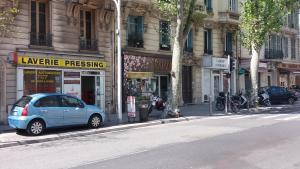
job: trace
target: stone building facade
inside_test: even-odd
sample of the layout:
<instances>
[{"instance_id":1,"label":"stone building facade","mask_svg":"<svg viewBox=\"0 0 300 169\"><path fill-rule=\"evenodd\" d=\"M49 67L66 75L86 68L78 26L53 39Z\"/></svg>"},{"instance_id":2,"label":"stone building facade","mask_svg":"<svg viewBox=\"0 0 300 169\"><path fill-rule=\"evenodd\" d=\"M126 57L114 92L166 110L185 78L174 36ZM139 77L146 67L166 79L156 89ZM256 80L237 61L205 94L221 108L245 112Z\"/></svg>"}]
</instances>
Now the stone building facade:
<instances>
[{"instance_id":1,"label":"stone building facade","mask_svg":"<svg viewBox=\"0 0 300 169\"><path fill-rule=\"evenodd\" d=\"M199 103L208 101L210 94L213 100L220 91L228 90L228 81L232 81L232 88L236 87L235 74L228 79L225 74L228 68L227 60L229 55L233 58L237 58L240 52L240 45L238 41L239 7L238 0L215 1L209 0L198 0L196 4L207 16L203 24L197 27L192 27L185 43L182 72L182 97L183 103ZM158 87L154 89L160 96L165 97L164 93L169 87L170 83L170 79L169 75L171 67L172 43L172 38L167 39L161 33L168 27L167 33L172 32L175 24L173 22L169 23L164 21L164 19L159 17L157 10L153 9L150 1L144 0L124 0L123 3L123 35L122 47L124 52L124 78L126 82L127 73L130 72L130 76L135 72L150 72L154 73L154 80ZM208 68L203 66L203 60L204 56L209 56L213 62L222 62L222 65L213 66ZM132 32L139 37L132 36ZM141 29L135 30L136 26Z\"/></svg>"},{"instance_id":2,"label":"stone building facade","mask_svg":"<svg viewBox=\"0 0 300 169\"><path fill-rule=\"evenodd\" d=\"M24 95L40 92L50 92L67 93L81 98L90 104L94 104L104 109L108 112L113 102L113 90L114 80L113 76L114 52L114 5L109 1L99 1L95 0L87 1L80 0L76 1L60 0L19 0L20 12L15 19L13 33L8 37L0 38L0 123L6 123L7 113L14 102Z\"/></svg>"}]
</instances>

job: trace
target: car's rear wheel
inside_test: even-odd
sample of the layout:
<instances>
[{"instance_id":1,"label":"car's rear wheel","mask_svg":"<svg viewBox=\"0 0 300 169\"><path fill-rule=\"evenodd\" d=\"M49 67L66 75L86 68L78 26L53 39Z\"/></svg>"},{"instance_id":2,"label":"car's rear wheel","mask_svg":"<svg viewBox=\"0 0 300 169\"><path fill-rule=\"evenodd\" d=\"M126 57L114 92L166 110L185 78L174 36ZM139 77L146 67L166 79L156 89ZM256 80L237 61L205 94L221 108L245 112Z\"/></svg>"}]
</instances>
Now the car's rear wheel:
<instances>
[{"instance_id":1,"label":"car's rear wheel","mask_svg":"<svg viewBox=\"0 0 300 169\"><path fill-rule=\"evenodd\" d=\"M44 123L42 120L36 119L37 120L33 120L28 124L27 129L28 130L26 130L29 135L31 135L35 136L40 135L44 132L45 128L45 124Z\"/></svg>"},{"instance_id":2,"label":"car's rear wheel","mask_svg":"<svg viewBox=\"0 0 300 169\"><path fill-rule=\"evenodd\" d=\"M101 126L102 120L100 115L96 114L95 114L91 116L89 120L88 125L92 128L99 128Z\"/></svg>"},{"instance_id":3,"label":"car's rear wheel","mask_svg":"<svg viewBox=\"0 0 300 169\"><path fill-rule=\"evenodd\" d=\"M289 104L294 104L295 100L294 98L289 98L288 101Z\"/></svg>"}]
</instances>

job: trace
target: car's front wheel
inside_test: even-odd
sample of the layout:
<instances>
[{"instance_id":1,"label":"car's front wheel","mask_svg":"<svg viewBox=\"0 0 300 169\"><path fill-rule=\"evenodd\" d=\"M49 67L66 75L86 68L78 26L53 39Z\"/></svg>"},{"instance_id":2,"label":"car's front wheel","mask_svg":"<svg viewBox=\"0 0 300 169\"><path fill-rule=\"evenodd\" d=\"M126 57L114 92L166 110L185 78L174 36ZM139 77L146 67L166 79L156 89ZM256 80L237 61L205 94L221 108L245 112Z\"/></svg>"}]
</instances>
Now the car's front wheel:
<instances>
[{"instance_id":1,"label":"car's front wheel","mask_svg":"<svg viewBox=\"0 0 300 169\"><path fill-rule=\"evenodd\" d=\"M40 120L36 119L38 120L33 120L28 124L27 129L28 130L26 130L29 135L31 135L35 136L40 135L44 132L45 128L45 125L43 121L41 120Z\"/></svg>"},{"instance_id":2,"label":"car's front wheel","mask_svg":"<svg viewBox=\"0 0 300 169\"><path fill-rule=\"evenodd\" d=\"M92 128L99 128L100 127L102 122L101 117L100 115L96 114L95 114L91 116L89 120L88 125Z\"/></svg>"}]
</instances>

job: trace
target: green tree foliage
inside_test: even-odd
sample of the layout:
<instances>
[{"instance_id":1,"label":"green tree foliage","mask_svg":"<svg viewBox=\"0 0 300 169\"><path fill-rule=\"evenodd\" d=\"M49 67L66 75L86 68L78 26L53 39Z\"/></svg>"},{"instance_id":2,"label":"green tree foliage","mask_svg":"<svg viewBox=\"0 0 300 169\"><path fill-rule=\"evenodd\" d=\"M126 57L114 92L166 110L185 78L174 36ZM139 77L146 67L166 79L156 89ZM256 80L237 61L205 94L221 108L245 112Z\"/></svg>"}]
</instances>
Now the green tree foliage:
<instances>
[{"instance_id":1,"label":"green tree foliage","mask_svg":"<svg viewBox=\"0 0 300 169\"><path fill-rule=\"evenodd\" d=\"M183 35L186 39L187 34L188 34L190 29L193 25L198 27L202 24L203 20L206 16L206 14L201 9L199 5L196 0L184 0L183 2L184 6L183 15ZM162 18L163 18L169 21L173 21L176 19L178 12L177 3L178 5L178 0L155 0L154 4L159 10Z\"/></svg>"},{"instance_id":2,"label":"green tree foliage","mask_svg":"<svg viewBox=\"0 0 300 169\"><path fill-rule=\"evenodd\" d=\"M297 9L298 5L298 0L246 0L242 3L241 26L243 33L243 42L248 49L252 51L252 47L259 49L264 43L268 34L272 32L278 32L283 25L285 17L288 13L288 12L292 10Z\"/></svg>"},{"instance_id":3,"label":"green tree foliage","mask_svg":"<svg viewBox=\"0 0 300 169\"><path fill-rule=\"evenodd\" d=\"M259 57L261 49L266 40L267 35L280 31L284 23L286 17L289 12L296 10L298 10L299 6L299 0L244 0L242 4L241 22L242 36L242 40L245 47L252 51L252 55L250 67L252 87L252 94L257 104L257 88L258 90L257 80Z\"/></svg>"},{"instance_id":4,"label":"green tree foliage","mask_svg":"<svg viewBox=\"0 0 300 169\"><path fill-rule=\"evenodd\" d=\"M0 36L6 36L11 32L12 26L13 23L16 16L19 12L18 5L18 0L6 0L1 2L0 3Z\"/></svg>"},{"instance_id":5,"label":"green tree foliage","mask_svg":"<svg viewBox=\"0 0 300 169\"><path fill-rule=\"evenodd\" d=\"M182 68L182 59L184 47L184 42L192 26L199 26L202 22L205 16L201 10L200 6L197 4L198 0L154 0L156 5L160 12L162 18L172 21L177 24L175 26L176 28L174 32L174 39L172 59L171 81L172 89L172 94L171 103L172 109L177 117L179 111L178 107L180 103L181 95L181 89L180 87L182 76L181 72Z\"/></svg>"}]
</instances>

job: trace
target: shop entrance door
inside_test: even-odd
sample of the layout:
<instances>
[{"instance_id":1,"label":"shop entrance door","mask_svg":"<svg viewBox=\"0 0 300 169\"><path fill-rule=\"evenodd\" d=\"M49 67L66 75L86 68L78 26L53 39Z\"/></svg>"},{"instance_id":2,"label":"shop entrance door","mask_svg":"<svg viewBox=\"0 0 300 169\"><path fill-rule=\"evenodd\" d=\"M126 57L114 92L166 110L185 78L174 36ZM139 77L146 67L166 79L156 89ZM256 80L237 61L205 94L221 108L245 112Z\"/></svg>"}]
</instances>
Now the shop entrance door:
<instances>
[{"instance_id":1,"label":"shop entrance door","mask_svg":"<svg viewBox=\"0 0 300 169\"><path fill-rule=\"evenodd\" d=\"M192 103L192 97L193 99L192 91L193 93L192 88L192 67L190 66L183 66L182 71L182 91L183 99L184 103Z\"/></svg>"},{"instance_id":2,"label":"shop entrance door","mask_svg":"<svg viewBox=\"0 0 300 169\"><path fill-rule=\"evenodd\" d=\"M91 105L95 105L95 76L82 76L81 79L81 93L82 99L86 104Z\"/></svg>"}]
</instances>

